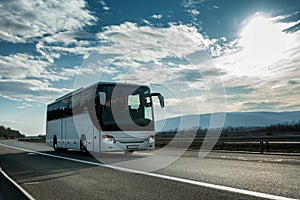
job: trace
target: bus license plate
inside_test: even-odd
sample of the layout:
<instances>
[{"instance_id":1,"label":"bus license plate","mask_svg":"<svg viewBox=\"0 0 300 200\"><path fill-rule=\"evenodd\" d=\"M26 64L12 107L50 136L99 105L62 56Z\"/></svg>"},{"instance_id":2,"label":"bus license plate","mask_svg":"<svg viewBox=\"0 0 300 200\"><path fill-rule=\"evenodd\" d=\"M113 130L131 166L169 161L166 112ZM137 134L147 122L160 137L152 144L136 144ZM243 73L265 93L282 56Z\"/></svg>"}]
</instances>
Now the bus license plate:
<instances>
[{"instance_id":1,"label":"bus license plate","mask_svg":"<svg viewBox=\"0 0 300 200\"><path fill-rule=\"evenodd\" d=\"M127 145L127 149L138 149L139 146L137 145Z\"/></svg>"}]
</instances>

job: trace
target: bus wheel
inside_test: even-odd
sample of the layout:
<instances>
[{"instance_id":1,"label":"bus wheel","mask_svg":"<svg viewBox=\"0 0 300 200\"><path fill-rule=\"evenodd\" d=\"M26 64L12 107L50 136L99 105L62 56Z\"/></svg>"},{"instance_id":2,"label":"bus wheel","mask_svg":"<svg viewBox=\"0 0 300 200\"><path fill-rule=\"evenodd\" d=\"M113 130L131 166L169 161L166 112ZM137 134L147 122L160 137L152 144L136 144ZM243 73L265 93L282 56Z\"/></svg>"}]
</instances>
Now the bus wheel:
<instances>
[{"instance_id":1,"label":"bus wheel","mask_svg":"<svg viewBox=\"0 0 300 200\"><path fill-rule=\"evenodd\" d=\"M59 150L57 142L57 140L56 136L54 136L53 141L53 147L56 152Z\"/></svg>"},{"instance_id":2,"label":"bus wheel","mask_svg":"<svg viewBox=\"0 0 300 200\"><path fill-rule=\"evenodd\" d=\"M125 155L129 155L133 154L134 150L125 150L124 153Z\"/></svg>"},{"instance_id":3,"label":"bus wheel","mask_svg":"<svg viewBox=\"0 0 300 200\"><path fill-rule=\"evenodd\" d=\"M80 151L83 153L87 153L88 152L86 147L82 141L80 141Z\"/></svg>"}]
</instances>

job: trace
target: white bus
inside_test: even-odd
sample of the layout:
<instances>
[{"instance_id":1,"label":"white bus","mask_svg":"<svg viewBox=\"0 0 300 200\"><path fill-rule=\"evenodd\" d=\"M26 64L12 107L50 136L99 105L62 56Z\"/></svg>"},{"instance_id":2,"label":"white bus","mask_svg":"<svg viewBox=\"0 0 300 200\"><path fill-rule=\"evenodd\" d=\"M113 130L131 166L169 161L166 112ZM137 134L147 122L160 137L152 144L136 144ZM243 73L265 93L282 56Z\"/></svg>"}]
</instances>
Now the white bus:
<instances>
[{"instance_id":1,"label":"white bus","mask_svg":"<svg viewBox=\"0 0 300 200\"><path fill-rule=\"evenodd\" d=\"M152 100L152 96L158 96L161 107L164 107L164 97L159 93L151 93L150 88L144 85L125 84L100 82L90 86L76 90L57 99L52 103L47 106L46 139L47 145L53 147L55 151L66 149L77 149L86 152L123 151L126 153L131 153L136 150L154 150L155 146L154 119Z\"/></svg>"}]
</instances>

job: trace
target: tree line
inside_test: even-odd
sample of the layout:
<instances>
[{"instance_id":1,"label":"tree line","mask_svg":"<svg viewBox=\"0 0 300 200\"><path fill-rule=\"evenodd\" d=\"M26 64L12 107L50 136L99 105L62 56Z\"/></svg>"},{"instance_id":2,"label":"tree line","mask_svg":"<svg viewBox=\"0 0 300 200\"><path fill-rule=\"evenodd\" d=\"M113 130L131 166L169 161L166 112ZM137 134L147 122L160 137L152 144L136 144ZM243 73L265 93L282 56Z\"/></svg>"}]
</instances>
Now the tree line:
<instances>
[{"instance_id":1,"label":"tree line","mask_svg":"<svg viewBox=\"0 0 300 200\"><path fill-rule=\"evenodd\" d=\"M9 127L6 127L2 125L0 125L0 139L8 139L23 138L26 136L22 134L17 130L14 130Z\"/></svg>"}]
</instances>

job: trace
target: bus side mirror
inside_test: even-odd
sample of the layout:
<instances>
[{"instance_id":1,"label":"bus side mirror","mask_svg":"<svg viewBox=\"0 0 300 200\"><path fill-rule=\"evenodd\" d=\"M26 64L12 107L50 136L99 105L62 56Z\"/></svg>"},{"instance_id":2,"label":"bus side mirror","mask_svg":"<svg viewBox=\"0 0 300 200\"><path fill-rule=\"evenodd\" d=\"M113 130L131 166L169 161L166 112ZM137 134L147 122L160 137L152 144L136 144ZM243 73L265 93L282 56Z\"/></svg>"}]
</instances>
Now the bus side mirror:
<instances>
[{"instance_id":1,"label":"bus side mirror","mask_svg":"<svg viewBox=\"0 0 300 200\"><path fill-rule=\"evenodd\" d=\"M99 97L100 105L105 105L106 101L106 93L104 92L99 92Z\"/></svg>"},{"instance_id":2,"label":"bus side mirror","mask_svg":"<svg viewBox=\"0 0 300 200\"><path fill-rule=\"evenodd\" d=\"M164 103L164 97L159 93L152 93L151 92L150 97L155 96L157 96L159 100L161 108L163 108L165 106Z\"/></svg>"}]
</instances>

